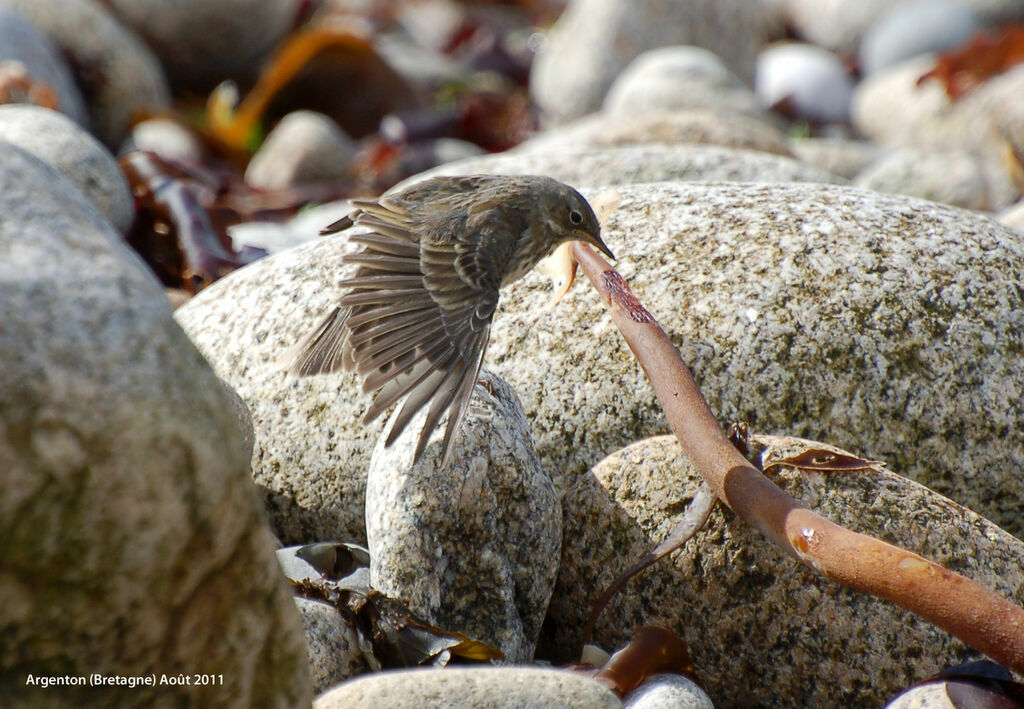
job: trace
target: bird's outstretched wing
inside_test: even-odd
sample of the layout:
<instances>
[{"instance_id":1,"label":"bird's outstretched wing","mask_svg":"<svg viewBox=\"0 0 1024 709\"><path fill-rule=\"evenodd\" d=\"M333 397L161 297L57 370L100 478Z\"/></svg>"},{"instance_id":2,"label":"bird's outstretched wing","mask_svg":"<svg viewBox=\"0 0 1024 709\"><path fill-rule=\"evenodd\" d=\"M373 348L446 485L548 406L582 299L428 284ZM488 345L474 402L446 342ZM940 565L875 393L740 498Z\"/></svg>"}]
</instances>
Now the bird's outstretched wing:
<instances>
[{"instance_id":1,"label":"bird's outstretched wing","mask_svg":"<svg viewBox=\"0 0 1024 709\"><path fill-rule=\"evenodd\" d=\"M420 458L431 435L445 412L449 412L444 441L443 462L447 462L478 376L498 298L498 288L462 277L456 264L465 248L457 240L422 238L401 202L382 199L378 202L354 202L358 208L351 218L327 227L338 231L353 223L369 230L348 237L363 248L343 260L359 265L353 276L341 283L350 289L340 300L339 305L300 345L290 371L303 375L330 372L343 368L357 371L363 378L363 391L377 392L363 419L372 421L405 396L385 444L390 445L404 430L417 412L429 404L426 420L416 448L414 461Z\"/></svg>"}]
</instances>

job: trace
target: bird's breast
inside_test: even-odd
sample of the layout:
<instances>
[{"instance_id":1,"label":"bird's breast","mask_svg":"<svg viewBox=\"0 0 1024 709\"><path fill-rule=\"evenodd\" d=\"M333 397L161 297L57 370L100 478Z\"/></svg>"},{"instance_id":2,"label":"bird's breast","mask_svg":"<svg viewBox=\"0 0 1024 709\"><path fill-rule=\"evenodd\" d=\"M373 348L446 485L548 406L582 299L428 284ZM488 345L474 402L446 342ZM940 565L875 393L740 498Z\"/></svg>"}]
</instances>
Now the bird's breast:
<instances>
[{"instance_id":1,"label":"bird's breast","mask_svg":"<svg viewBox=\"0 0 1024 709\"><path fill-rule=\"evenodd\" d=\"M535 234L527 231L520 240L511 257L506 274L502 280L501 286L504 287L520 279L536 266L538 262L553 252L555 245L552 240L545 233L544 238L537 239Z\"/></svg>"}]
</instances>

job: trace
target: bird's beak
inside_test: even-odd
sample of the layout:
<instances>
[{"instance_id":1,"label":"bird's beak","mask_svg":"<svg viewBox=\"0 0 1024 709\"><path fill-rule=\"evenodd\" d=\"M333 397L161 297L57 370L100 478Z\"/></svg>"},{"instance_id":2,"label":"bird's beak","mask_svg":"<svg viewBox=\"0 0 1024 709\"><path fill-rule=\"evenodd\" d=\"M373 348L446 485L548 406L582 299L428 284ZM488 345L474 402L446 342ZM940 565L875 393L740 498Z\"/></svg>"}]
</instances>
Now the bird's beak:
<instances>
[{"instance_id":1,"label":"bird's beak","mask_svg":"<svg viewBox=\"0 0 1024 709\"><path fill-rule=\"evenodd\" d=\"M594 246L613 261L617 259L608 247L599 236L580 230L577 232L580 236L580 240Z\"/></svg>"}]
</instances>

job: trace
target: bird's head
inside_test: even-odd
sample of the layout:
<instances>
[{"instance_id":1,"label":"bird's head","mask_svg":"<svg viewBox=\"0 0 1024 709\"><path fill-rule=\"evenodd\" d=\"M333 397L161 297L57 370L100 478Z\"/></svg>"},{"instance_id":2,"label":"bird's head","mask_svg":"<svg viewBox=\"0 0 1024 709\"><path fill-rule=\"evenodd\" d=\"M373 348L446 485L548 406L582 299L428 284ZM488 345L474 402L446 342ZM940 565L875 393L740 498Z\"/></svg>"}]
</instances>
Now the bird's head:
<instances>
[{"instance_id":1,"label":"bird's head","mask_svg":"<svg viewBox=\"0 0 1024 709\"><path fill-rule=\"evenodd\" d=\"M549 223L549 227L554 237L553 249L566 241L582 241L595 247L605 255L614 260L615 256L601 238L600 233L601 229L599 220L590 204L577 190L552 179L552 190L543 192L541 210Z\"/></svg>"}]
</instances>

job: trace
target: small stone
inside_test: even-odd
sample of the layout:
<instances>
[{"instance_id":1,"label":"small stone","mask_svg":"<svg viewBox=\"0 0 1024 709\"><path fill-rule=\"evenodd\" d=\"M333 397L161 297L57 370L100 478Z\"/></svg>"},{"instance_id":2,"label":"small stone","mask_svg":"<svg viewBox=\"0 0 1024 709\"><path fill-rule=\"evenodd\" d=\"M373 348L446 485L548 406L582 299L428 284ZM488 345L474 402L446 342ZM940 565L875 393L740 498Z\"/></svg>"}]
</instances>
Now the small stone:
<instances>
[{"instance_id":1,"label":"small stone","mask_svg":"<svg viewBox=\"0 0 1024 709\"><path fill-rule=\"evenodd\" d=\"M166 118L150 118L134 125L129 136L122 145L119 152L122 154L134 150L153 152L166 159L192 164L201 163L204 153L202 145L195 134L174 120Z\"/></svg>"},{"instance_id":2,"label":"small stone","mask_svg":"<svg viewBox=\"0 0 1024 709\"><path fill-rule=\"evenodd\" d=\"M295 602L301 616L306 640L310 671L314 694L318 694L351 677L366 673L369 669L357 628L333 605L319 601L296 597Z\"/></svg>"},{"instance_id":3,"label":"small stone","mask_svg":"<svg viewBox=\"0 0 1024 709\"><path fill-rule=\"evenodd\" d=\"M653 110L703 108L740 113L764 119L766 115L751 90L710 51L696 46L672 46L650 50L635 58L615 80L605 97L603 110L609 113L633 116Z\"/></svg>"},{"instance_id":4,"label":"small stone","mask_svg":"<svg viewBox=\"0 0 1024 709\"><path fill-rule=\"evenodd\" d=\"M112 155L94 138L78 124L62 114L49 109L28 105L0 105L0 139L15 144L49 164L70 179L93 203L115 229L125 234L131 226L135 210L127 181Z\"/></svg>"},{"instance_id":5,"label":"small stone","mask_svg":"<svg viewBox=\"0 0 1024 709\"><path fill-rule=\"evenodd\" d=\"M281 189L312 182L338 180L351 177L351 164L356 152L355 144L332 119L312 111L296 111L285 116L274 128L249 163L245 173L245 181L251 186L266 189Z\"/></svg>"},{"instance_id":6,"label":"small stone","mask_svg":"<svg viewBox=\"0 0 1024 709\"><path fill-rule=\"evenodd\" d=\"M853 82L839 58L829 51L813 45L793 42L771 46L762 51L757 60L755 82L755 93L765 107L782 106L787 115L817 123L845 123L849 121Z\"/></svg>"},{"instance_id":7,"label":"small stone","mask_svg":"<svg viewBox=\"0 0 1024 709\"><path fill-rule=\"evenodd\" d=\"M667 674L657 674L647 678L640 686L623 696L624 709L715 709L710 699L692 680L681 675Z\"/></svg>"}]
</instances>

